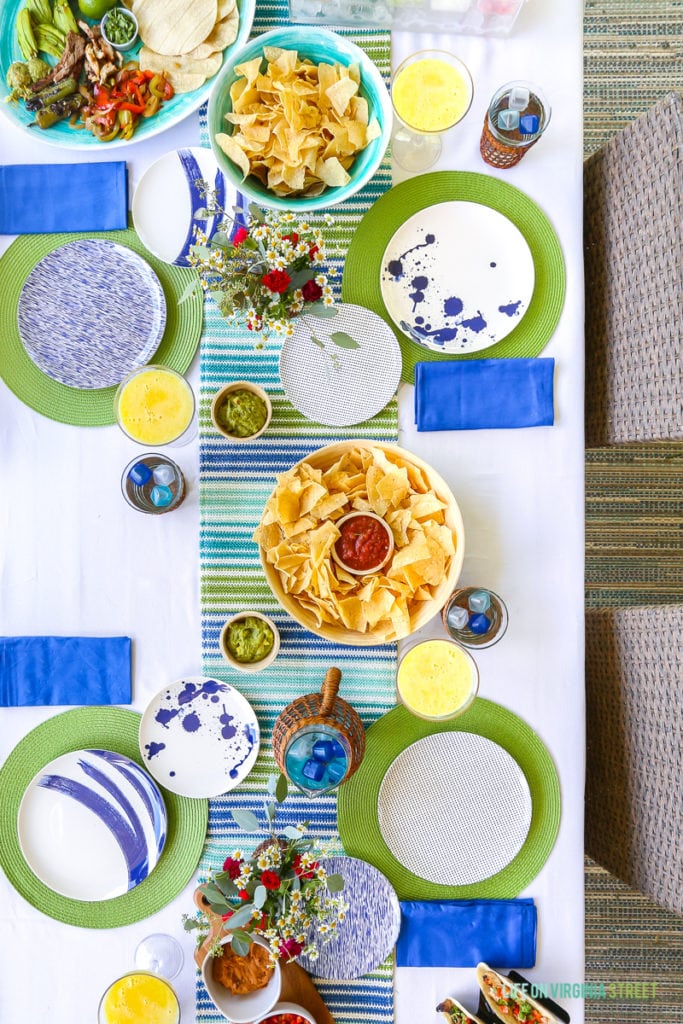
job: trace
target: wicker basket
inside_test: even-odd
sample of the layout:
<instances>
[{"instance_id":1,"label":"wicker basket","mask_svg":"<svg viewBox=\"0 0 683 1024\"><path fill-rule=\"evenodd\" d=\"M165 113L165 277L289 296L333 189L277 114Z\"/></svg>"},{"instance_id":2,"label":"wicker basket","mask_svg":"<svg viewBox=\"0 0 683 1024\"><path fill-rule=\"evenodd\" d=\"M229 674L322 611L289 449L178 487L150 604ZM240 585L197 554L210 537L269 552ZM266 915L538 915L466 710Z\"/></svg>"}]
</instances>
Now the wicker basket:
<instances>
[{"instance_id":1,"label":"wicker basket","mask_svg":"<svg viewBox=\"0 0 683 1024\"><path fill-rule=\"evenodd\" d=\"M350 755L347 771L343 781L347 781L360 766L365 750L365 731L359 715L348 703L337 695L342 673L337 667L331 667L327 672L320 693L309 694L298 698L282 710L274 725L272 740L274 758L280 770L285 774L285 755L290 739L303 728L317 725L326 726L339 732L348 744Z\"/></svg>"}]
</instances>

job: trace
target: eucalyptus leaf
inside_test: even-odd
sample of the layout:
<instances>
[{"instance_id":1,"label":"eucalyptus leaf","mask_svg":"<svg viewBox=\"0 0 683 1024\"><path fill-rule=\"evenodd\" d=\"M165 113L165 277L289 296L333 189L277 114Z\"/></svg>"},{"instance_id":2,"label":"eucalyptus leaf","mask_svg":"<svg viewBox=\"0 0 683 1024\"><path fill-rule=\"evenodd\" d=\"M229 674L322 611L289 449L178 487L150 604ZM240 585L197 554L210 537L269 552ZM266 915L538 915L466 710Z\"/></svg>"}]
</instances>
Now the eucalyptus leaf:
<instances>
[{"instance_id":1,"label":"eucalyptus leaf","mask_svg":"<svg viewBox=\"0 0 683 1024\"><path fill-rule=\"evenodd\" d=\"M219 887L213 882L209 882L202 887L202 893L209 902L219 901L223 901L225 895Z\"/></svg>"},{"instance_id":2,"label":"eucalyptus leaf","mask_svg":"<svg viewBox=\"0 0 683 1024\"><path fill-rule=\"evenodd\" d=\"M301 881L299 877L295 876L292 882L292 891L300 891L301 887Z\"/></svg>"},{"instance_id":3,"label":"eucalyptus leaf","mask_svg":"<svg viewBox=\"0 0 683 1024\"><path fill-rule=\"evenodd\" d=\"M262 211L254 204L250 203L248 207L249 212L251 219L255 221L260 224L265 224L265 217Z\"/></svg>"},{"instance_id":4,"label":"eucalyptus leaf","mask_svg":"<svg viewBox=\"0 0 683 1024\"><path fill-rule=\"evenodd\" d=\"M282 772L277 779L275 790L275 797L278 803L283 803L287 797L288 793L288 781L286 776Z\"/></svg>"},{"instance_id":5,"label":"eucalyptus leaf","mask_svg":"<svg viewBox=\"0 0 683 1024\"><path fill-rule=\"evenodd\" d=\"M201 245L192 245L192 254L197 257L203 260L208 260L210 256L210 250L207 246Z\"/></svg>"},{"instance_id":6,"label":"eucalyptus leaf","mask_svg":"<svg viewBox=\"0 0 683 1024\"><path fill-rule=\"evenodd\" d=\"M230 815L236 823L243 831L252 832L256 832L260 830L260 824L256 816L251 811L239 809L234 809L230 811Z\"/></svg>"},{"instance_id":7,"label":"eucalyptus leaf","mask_svg":"<svg viewBox=\"0 0 683 1024\"><path fill-rule=\"evenodd\" d=\"M291 283L288 287L288 291L294 291L297 289L302 287L307 281L311 280L311 269L307 267L298 271L290 272Z\"/></svg>"},{"instance_id":8,"label":"eucalyptus leaf","mask_svg":"<svg viewBox=\"0 0 683 1024\"><path fill-rule=\"evenodd\" d=\"M296 828L292 826L288 826L283 829L283 833L287 838L292 839L297 839L301 838L301 832Z\"/></svg>"},{"instance_id":9,"label":"eucalyptus leaf","mask_svg":"<svg viewBox=\"0 0 683 1024\"><path fill-rule=\"evenodd\" d=\"M332 874L327 876L327 887L329 892L333 893L342 891L344 888L344 880L342 876L338 874Z\"/></svg>"},{"instance_id":10,"label":"eucalyptus leaf","mask_svg":"<svg viewBox=\"0 0 683 1024\"><path fill-rule=\"evenodd\" d=\"M251 904L240 907L240 908L235 911L231 918L229 919L228 926L231 930L239 928L249 922L251 918L253 908Z\"/></svg>"},{"instance_id":11,"label":"eucalyptus leaf","mask_svg":"<svg viewBox=\"0 0 683 1024\"><path fill-rule=\"evenodd\" d=\"M205 208L200 208L193 215L195 220L206 220L212 217L213 213L209 209Z\"/></svg>"},{"instance_id":12,"label":"eucalyptus leaf","mask_svg":"<svg viewBox=\"0 0 683 1024\"><path fill-rule=\"evenodd\" d=\"M225 293L221 290L210 290L209 293L210 297L214 300L218 306L225 298Z\"/></svg>"},{"instance_id":13,"label":"eucalyptus leaf","mask_svg":"<svg viewBox=\"0 0 683 1024\"><path fill-rule=\"evenodd\" d=\"M227 248L231 245L231 241L228 235L222 231L217 231L211 239L212 245L222 248Z\"/></svg>"},{"instance_id":14,"label":"eucalyptus leaf","mask_svg":"<svg viewBox=\"0 0 683 1024\"><path fill-rule=\"evenodd\" d=\"M223 872L214 881L214 883L219 890L221 892L227 897L237 896L238 888L227 872Z\"/></svg>"},{"instance_id":15,"label":"eucalyptus leaf","mask_svg":"<svg viewBox=\"0 0 683 1024\"><path fill-rule=\"evenodd\" d=\"M221 916L228 914L233 908L229 904L222 900L210 900L210 907L212 912Z\"/></svg>"},{"instance_id":16,"label":"eucalyptus leaf","mask_svg":"<svg viewBox=\"0 0 683 1024\"><path fill-rule=\"evenodd\" d=\"M356 349L360 348L359 342L351 336L345 332L332 332L330 335L331 340L339 347L345 349Z\"/></svg>"},{"instance_id":17,"label":"eucalyptus leaf","mask_svg":"<svg viewBox=\"0 0 683 1024\"><path fill-rule=\"evenodd\" d=\"M276 791L278 779L278 776L273 773L268 777L266 787L267 791L270 796L276 796Z\"/></svg>"},{"instance_id":18,"label":"eucalyptus leaf","mask_svg":"<svg viewBox=\"0 0 683 1024\"><path fill-rule=\"evenodd\" d=\"M202 926L200 922L194 918L189 917L185 917L183 921L183 926L184 930L189 932L195 930L200 929Z\"/></svg>"},{"instance_id":19,"label":"eucalyptus leaf","mask_svg":"<svg viewBox=\"0 0 683 1024\"><path fill-rule=\"evenodd\" d=\"M265 904L267 897L267 891L264 885L258 885L254 891L253 900L255 908L261 909Z\"/></svg>"},{"instance_id":20,"label":"eucalyptus leaf","mask_svg":"<svg viewBox=\"0 0 683 1024\"><path fill-rule=\"evenodd\" d=\"M251 948L252 941L247 932L241 932L237 933L233 933L231 943L232 949L237 956L244 957L248 956Z\"/></svg>"},{"instance_id":21,"label":"eucalyptus leaf","mask_svg":"<svg viewBox=\"0 0 683 1024\"><path fill-rule=\"evenodd\" d=\"M272 823L274 821L276 814L276 809L274 803L270 802L265 802L264 807L265 811L268 821Z\"/></svg>"},{"instance_id":22,"label":"eucalyptus leaf","mask_svg":"<svg viewBox=\"0 0 683 1024\"><path fill-rule=\"evenodd\" d=\"M186 286L178 300L178 304L181 304L195 294L195 293L200 287L199 279L195 278Z\"/></svg>"},{"instance_id":23,"label":"eucalyptus leaf","mask_svg":"<svg viewBox=\"0 0 683 1024\"><path fill-rule=\"evenodd\" d=\"M306 314L325 319L335 317L337 314L337 309L333 306L327 306L322 303L315 303L306 308Z\"/></svg>"},{"instance_id":24,"label":"eucalyptus leaf","mask_svg":"<svg viewBox=\"0 0 683 1024\"><path fill-rule=\"evenodd\" d=\"M312 335L311 336L311 341L321 349L324 350L325 347L323 343L316 337Z\"/></svg>"}]
</instances>

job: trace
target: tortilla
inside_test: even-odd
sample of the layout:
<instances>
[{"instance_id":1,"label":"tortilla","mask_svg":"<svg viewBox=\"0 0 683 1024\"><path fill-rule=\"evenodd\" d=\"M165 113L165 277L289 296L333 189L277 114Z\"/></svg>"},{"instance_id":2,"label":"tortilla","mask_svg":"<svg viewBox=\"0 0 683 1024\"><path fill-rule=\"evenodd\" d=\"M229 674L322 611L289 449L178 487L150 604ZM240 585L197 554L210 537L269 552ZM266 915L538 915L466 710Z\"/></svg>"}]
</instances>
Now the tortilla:
<instances>
[{"instance_id":1,"label":"tortilla","mask_svg":"<svg viewBox=\"0 0 683 1024\"><path fill-rule=\"evenodd\" d=\"M479 963L476 972L477 980L485 1000L497 1019L505 1024L510 1024L510 1020L517 1020L518 1016L511 1012L509 1008L500 1008L496 1003L496 998L491 992L486 977L495 979L495 983L501 987L502 997L506 999L511 998L520 1003L528 1004L535 1012L528 1018L529 1024L561 1024L558 1018L514 983L484 963Z\"/></svg>"},{"instance_id":2,"label":"tortilla","mask_svg":"<svg viewBox=\"0 0 683 1024\"><path fill-rule=\"evenodd\" d=\"M441 1012L446 1019L452 1024L483 1024L480 1019L472 1014L461 1004L457 1000L451 999L447 999L436 1006L437 1012Z\"/></svg>"}]
</instances>

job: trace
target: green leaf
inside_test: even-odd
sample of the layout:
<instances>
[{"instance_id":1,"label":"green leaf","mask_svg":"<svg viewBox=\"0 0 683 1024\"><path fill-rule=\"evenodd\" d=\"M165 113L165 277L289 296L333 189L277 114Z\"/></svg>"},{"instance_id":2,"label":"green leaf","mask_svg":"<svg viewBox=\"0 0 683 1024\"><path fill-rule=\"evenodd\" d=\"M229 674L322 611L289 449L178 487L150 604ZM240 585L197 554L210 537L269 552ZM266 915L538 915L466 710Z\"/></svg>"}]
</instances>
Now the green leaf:
<instances>
[{"instance_id":1,"label":"green leaf","mask_svg":"<svg viewBox=\"0 0 683 1024\"><path fill-rule=\"evenodd\" d=\"M195 930L200 929L202 926L200 922L194 918L189 917L185 916L183 920L183 926L184 930L189 932Z\"/></svg>"},{"instance_id":2,"label":"green leaf","mask_svg":"<svg viewBox=\"0 0 683 1024\"><path fill-rule=\"evenodd\" d=\"M222 872L214 878L214 883L219 890L221 892L227 897L237 896L238 888L227 872Z\"/></svg>"},{"instance_id":3,"label":"green leaf","mask_svg":"<svg viewBox=\"0 0 683 1024\"><path fill-rule=\"evenodd\" d=\"M335 317L337 314L337 309L333 306L327 306L322 303L314 303L305 309L306 314L325 319Z\"/></svg>"},{"instance_id":4,"label":"green leaf","mask_svg":"<svg viewBox=\"0 0 683 1024\"><path fill-rule=\"evenodd\" d=\"M338 874L332 874L327 876L327 887L329 892L333 893L342 891L344 888L344 880L342 876Z\"/></svg>"},{"instance_id":5,"label":"green leaf","mask_svg":"<svg viewBox=\"0 0 683 1024\"><path fill-rule=\"evenodd\" d=\"M311 341L320 348L324 350L325 347L323 343L316 337L312 335L311 336Z\"/></svg>"},{"instance_id":6,"label":"green leaf","mask_svg":"<svg viewBox=\"0 0 683 1024\"><path fill-rule=\"evenodd\" d=\"M295 876L292 882L292 891L300 891L301 887L301 881L299 877Z\"/></svg>"},{"instance_id":7,"label":"green leaf","mask_svg":"<svg viewBox=\"0 0 683 1024\"><path fill-rule=\"evenodd\" d=\"M230 810L230 815L239 827L243 830L249 832L256 832L260 830L260 824L257 818L251 811L239 809Z\"/></svg>"},{"instance_id":8,"label":"green leaf","mask_svg":"<svg viewBox=\"0 0 683 1024\"><path fill-rule=\"evenodd\" d=\"M288 793L288 781L286 776L282 772L277 779L275 790L275 797L278 803L283 803L287 797Z\"/></svg>"},{"instance_id":9,"label":"green leaf","mask_svg":"<svg viewBox=\"0 0 683 1024\"><path fill-rule=\"evenodd\" d=\"M267 891L264 885L258 885L254 891L253 900L255 908L261 909L265 904L267 897Z\"/></svg>"},{"instance_id":10,"label":"green leaf","mask_svg":"<svg viewBox=\"0 0 683 1024\"><path fill-rule=\"evenodd\" d=\"M199 220L206 220L212 217L213 213L209 209L205 208L199 208L194 214L194 219Z\"/></svg>"},{"instance_id":11,"label":"green leaf","mask_svg":"<svg viewBox=\"0 0 683 1024\"><path fill-rule=\"evenodd\" d=\"M178 304L181 304L194 295L196 291L201 287L198 279L194 278L185 288L178 301Z\"/></svg>"},{"instance_id":12,"label":"green leaf","mask_svg":"<svg viewBox=\"0 0 683 1024\"><path fill-rule=\"evenodd\" d=\"M265 217L262 211L254 203L250 203L248 207L249 212L251 219L255 221L260 224L265 224Z\"/></svg>"},{"instance_id":13,"label":"green leaf","mask_svg":"<svg viewBox=\"0 0 683 1024\"><path fill-rule=\"evenodd\" d=\"M240 930L233 933L231 945L236 955L241 957L245 957L249 955L252 942L251 936L246 932Z\"/></svg>"},{"instance_id":14,"label":"green leaf","mask_svg":"<svg viewBox=\"0 0 683 1024\"><path fill-rule=\"evenodd\" d=\"M204 897L211 903L215 901L222 902L225 894L211 881L203 886L201 890Z\"/></svg>"},{"instance_id":15,"label":"green leaf","mask_svg":"<svg viewBox=\"0 0 683 1024\"><path fill-rule=\"evenodd\" d=\"M253 908L251 904L240 907L226 923L229 930L237 929L246 924L250 921Z\"/></svg>"},{"instance_id":16,"label":"green leaf","mask_svg":"<svg viewBox=\"0 0 683 1024\"><path fill-rule=\"evenodd\" d=\"M275 773L268 776L266 785L267 793L271 796L275 796L278 777Z\"/></svg>"},{"instance_id":17,"label":"green leaf","mask_svg":"<svg viewBox=\"0 0 683 1024\"><path fill-rule=\"evenodd\" d=\"M361 347L358 341L345 332L331 332L330 337L334 344L341 348L348 349L357 349Z\"/></svg>"},{"instance_id":18,"label":"green leaf","mask_svg":"<svg viewBox=\"0 0 683 1024\"><path fill-rule=\"evenodd\" d=\"M274 803L270 802L265 802L264 807L265 811L268 821L272 823L274 821L276 814L276 809Z\"/></svg>"},{"instance_id":19,"label":"green leaf","mask_svg":"<svg viewBox=\"0 0 683 1024\"><path fill-rule=\"evenodd\" d=\"M203 260L208 260L210 256L210 250L207 246L201 245L193 245L191 251L192 255Z\"/></svg>"},{"instance_id":20,"label":"green leaf","mask_svg":"<svg viewBox=\"0 0 683 1024\"><path fill-rule=\"evenodd\" d=\"M211 245L227 249L232 244L228 235L222 231L217 231L211 239Z\"/></svg>"},{"instance_id":21,"label":"green leaf","mask_svg":"<svg viewBox=\"0 0 683 1024\"><path fill-rule=\"evenodd\" d=\"M300 831L296 828L292 826L288 826L283 829L283 835L291 839L300 839L302 835Z\"/></svg>"}]
</instances>

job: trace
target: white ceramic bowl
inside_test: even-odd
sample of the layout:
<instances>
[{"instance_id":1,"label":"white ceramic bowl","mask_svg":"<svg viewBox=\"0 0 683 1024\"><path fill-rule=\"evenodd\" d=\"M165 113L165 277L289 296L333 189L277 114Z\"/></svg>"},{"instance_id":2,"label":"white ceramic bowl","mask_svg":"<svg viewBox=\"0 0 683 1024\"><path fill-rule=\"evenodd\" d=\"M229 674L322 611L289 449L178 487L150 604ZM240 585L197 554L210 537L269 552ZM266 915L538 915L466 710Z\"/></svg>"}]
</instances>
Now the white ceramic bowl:
<instances>
[{"instance_id":1,"label":"white ceramic bowl","mask_svg":"<svg viewBox=\"0 0 683 1024\"><path fill-rule=\"evenodd\" d=\"M112 12L121 8L118 4L106 12L102 18L100 24L102 35L105 40L113 49L121 52L125 52L131 49L136 43L138 39L138 21L133 11L125 7L122 8L127 19L134 24L134 33L128 41L124 43L115 43L110 37L107 30L108 22Z\"/></svg>"},{"instance_id":2,"label":"white ceramic bowl","mask_svg":"<svg viewBox=\"0 0 683 1024\"><path fill-rule=\"evenodd\" d=\"M278 628L272 619L259 612L247 610L239 613L228 619L221 630L220 639L220 649L224 657L232 667L242 672L253 673L261 671L273 663L279 651L280 645L280 636ZM268 625L272 632L274 640L272 649L264 658L256 662L241 662L235 658L229 650L227 644L227 638L229 627L234 623L247 617L253 617L259 619Z\"/></svg>"},{"instance_id":3,"label":"white ceramic bowl","mask_svg":"<svg viewBox=\"0 0 683 1024\"><path fill-rule=\"evenodd\" d=\"M272 404L269 396L266 391L257 385L247 381L235 381L225 385L217 392L212 401L211 408L211 419L216 430L233 443L248 443L257 439L267 430L272 418ZM256 432L250 435L242 437L231 434L217 418L217 411L221 404L230 393L239 390L250 391L262 400L266 406L266 419L262 427Z\"/></svg>"},{"instance_id":4,"label":"white ceramic bowl","mask_svg":"<svg viewBox=\"0 0 683 1024\"><path fill-rule=\"evenodd\" d=\"M254 1024L268 1024L269 1019L280 1014L295 1014L301 1017L310 1024L317 1024L315 1019L308 1010L298 1004L283 1001L278 1003L264 1016L255 1021Z\"/></svg>"},{"instance_id":5,"label":"white ceramic bowl","mask_svg":"<svg viewBox=\"0 0 683 1024\"><path fill-rule=\"evenodd\" d=\"M267 32L251 40L239 51L231 53L217 77L209 99L208 124L210 143L223 173L236 188L259 206L291 211L295 213L324 209L337 205L352 196L368 182L380 166L391 137L393 112L388 89L377 67L362 50L346 38L318 26L288 25ZM317 197L296 196L278 197L251 174L243 181L240 169L230 160L215 141L215 135L221 132L230 134L232 127L224 118L232 108L230 88L237 78L235 66L262 55L264 46L273 46L297 51L300 59L309 59L316 63L359 65L361 78L360 94L368 100L370 118L377 117L381 134L357 154L349 171L350 181L344 186L327 188Z\"/></svg>"},{"instance_id":6,"label":"white ceramic bowl","mask_svg":"<svg viewBox=\"0 0 683 1024\"><path fill-rule=\"evenodd\" d=\"M342 568L350 574L361 576L380 571L387 563L393 554L395 545L393 533L388 524L378 515L370 511L356 511L347 514L336 521L335 525L340 529L343 524L352 519L357 518L362 516L376 520L384 529L389 541L389 547L386 555L382 561L376 565L368 569L356 569L352 568L341 559L336 550L336 545L332 547L331 554L334 561Z\"/></svg>"},{"instance_id":7,"label":"white ceramic bowl","mask_svg":"<svg viewBox=\"0 0 683 1024\"><path fill-rule=\"evenodd\" d=\"M203 980L208 993L214 1005L232 1024L248 1024L272 1013L279 998L281 986L281 973L279 964L276 964L270 980L266 986L246 995L234 995L226 988L214 980L212 971L213 957L207 956L204 960L201 971ZM252 940L267 949L267 942L256 935ZM220 944L225 945L231 941L232 935L226 935Z\"/></svg>"}]
</instances>

